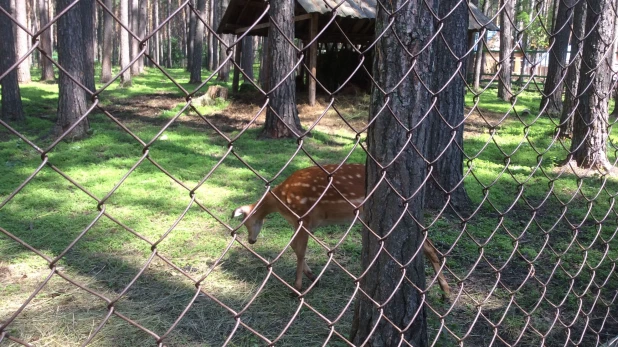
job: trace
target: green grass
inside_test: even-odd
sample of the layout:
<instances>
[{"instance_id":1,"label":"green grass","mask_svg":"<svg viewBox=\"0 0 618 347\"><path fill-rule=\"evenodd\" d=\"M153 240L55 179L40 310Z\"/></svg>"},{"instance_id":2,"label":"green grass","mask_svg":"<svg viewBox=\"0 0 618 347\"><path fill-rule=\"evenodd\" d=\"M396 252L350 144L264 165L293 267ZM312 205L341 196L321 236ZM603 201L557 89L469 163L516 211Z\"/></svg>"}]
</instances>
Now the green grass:
<instances>
[{"instance_id":1,"label":"green grass","mask_svg":"<svg viewBox=\"0 0 618 347\"><path fill-rule=\"evenodd\" d=\"M235 207L257 200L265 191L265 182L238 160L236 155L274 186L293 171L313 164L339 162L352 152L348 162L365 162L364 152L354 146L354 135L339 130L336 137L320 128L304 140L301 150L279 177L277 173L299 147L295 140L267 141L256 139L260 129L252 128L231 145L208 126L192 112L185 113L148 148L148 158L130 172L143 155L142 146L99 111L90 117L93 135L80 142L60 142L49 154L49 162L84 188L77 188L48 166L0 210L0 226L52 259L57 256L98 216L97 202L82 190L102 199L129 173L122 185L105 200L105 212L124 225L117 224L104 215L58 263L62 273L106 297L115 298L146 264L152 254L151 243L159 242L156 251L196 280L218 264L202 284L202 289L238 313L252 300L241 321L273 340L281 333L301 303L286 286L271 276L269 267L237 243L220 220L235 228L239 222L229 218ZM453 292L463 288L462 296L454 303L441 302L437 285L431 289L427 303L440 314L449 313L443 321L453 333L463 337L474 321L478 307L494 323L501 320L500 335L511 344L529 324L545 333L557 311L550 303L560 303L560 318L572 319L580 304L585 311L591 308L590 294L577 298L593 278L598 284L610 277L599 295L609 301L618 285L612 267L617 256L614 233L618 225L612 203L618 188L616 178L597 176L579 179L567 172L559 176L554 170L568 152L552 139L555 120L537 116L539 99L535 93L523 92L516 101L516 110L530 109L531 113L520 119L511 113L498 125L499 116L488 120L496 129L469 130L465 140L466 166L473 169L464 184L478 212L464 224L452 216L426 211L425 223L437 218L428 233L440 251L447 252L447 276ZM10 326L10 334L35 344L80 345L106 315L106 302L55 276ZM116 310L161 336L191 301L196 289L193 283L157 256L117 305ZM127 90L114 85L100 95L102 108L113 112L137 137L148 143L184 105L184 95L157 70L148 70ZM29 250L0 233L0 320L8 317L49 274L48 264ZM202 294L166 340L169 345L221 345L235 326L233 314ZM14 127L43 149L51 143L57 93L56 85L34 82L21 88L28 120ZM0 204L41 164L40 154L23 141L0 128ZM305 302L331 320L340 315L354 291L354 283L344 271L331 263L319 285L307 295ZM323 343L329 333L327 324L304 305L278 345L314 345ZM150 344L154 339L114 315L94 340L96 346L128 346ZM266 260L274 260L287 244L293 231L280 216L268 219L257 243L250 248ZM344 240L333 257L353 275L360 275L360 224ZM430 335L440 345L454 345L457 339L440 327L440 319L428 309ZM480 96L478 108L504 116L510 108L490 90ZM288 284L294 280L295 258L289 250L271 268ZM469 345L484 345L494 332L483 317L470 329ZM313 240L309 247L309 264L319 272L329 259L325 250ZM317 230L316 237L331 247L342 239L344 227L330 227ZM258 338L241 325L230 344L236 346L262 345ZM177 101L143 111L133 108L162 95ZM334 327L347 337L352 316L351 306ZM194 89L184 71L171 68L170 73L188 90ZM224 113L230 103L224 102L198 109L205 114ZM564 341L566 329L555 324L546 341ZM541 339L529 329L523 332L522 342L535 346ZM192 202L190 192L216 166L214 173L195 191L195 198L208 212ZM354 106L341 108L352 118L360 119L365 111ZM561 202L573 198L560 222ZM239 128L221 128L231 138L239 133ZM574 244L570 224L578 226ZM253 298L265 279L269 278L259 295ZM522 310L529 311L531 323L527 323ZM473 105L472 94L467 93L467 106ZM238 237L244 241L247 233L241 228ZM344 345L334 336L331 345ZM154 163L164 168L174 179L163 173ZM582 325L581 316L572 331ZM520 306L508 305L513 298ZM492 267L501 269L499 278ZM535 277L526 277L533 268ZM222 253L231 242L230 252Z\"/></svg>"}]
</instances>

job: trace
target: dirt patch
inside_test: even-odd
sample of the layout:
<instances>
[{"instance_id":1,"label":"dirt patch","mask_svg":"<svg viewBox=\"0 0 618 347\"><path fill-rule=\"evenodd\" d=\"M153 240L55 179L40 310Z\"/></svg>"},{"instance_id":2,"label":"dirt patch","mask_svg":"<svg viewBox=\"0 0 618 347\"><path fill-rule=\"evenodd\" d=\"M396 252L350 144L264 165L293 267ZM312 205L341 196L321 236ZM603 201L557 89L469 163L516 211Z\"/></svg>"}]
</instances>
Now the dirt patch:
<instances>
[{"instance_id":1,"label":"dirt patch","mask_svg":"<svg viewBox=\"0 0 618 347\"><path fill-rule=\"evenodd\" d=\"M306 129L315 129L321 132L329 134L342 133L353 136L358 132L364 131L368 124L369 114L369 95L347 95L337 96L333 101L325 96L318 96L315 106L310 106L305 98L299 97L297 107L302 125ZM251 128L260 128L264 125L267 106L267 98L256 91L252 91L233 95L229 98L229 104L225 109L203 115L211 124L221 131L226 132L239 131L246 127ZM171 110L184 103L184 99L179 95L172 93L160 93L115 100L104 108L121 120L133 120L137 119L150 123L163 125L170 120L166 117L159 117L162 112ZM513 116L485 110L465 108L465 138L473 138L481 134L485 134L493 127L499 128L511 120ZM186 126L203 129L206 124L194 112L189 110L190 117L178 117L177 122Z\"/></svg>"},{"instance_id":2,"label":"dirt patch","mask_svg":"<svg viewBox=\"0 0 618 347\"><path fill-rule=\"evenodd\" d=\"M466 117L465 124L465 129L464 138L473 138L479 135L487 133L490 128L503 126L506 123L509 116L501 113L492 112L485 110L481 110L478 108L471 109L466 107L463 115Z\"/></svg>"}]
</instances>

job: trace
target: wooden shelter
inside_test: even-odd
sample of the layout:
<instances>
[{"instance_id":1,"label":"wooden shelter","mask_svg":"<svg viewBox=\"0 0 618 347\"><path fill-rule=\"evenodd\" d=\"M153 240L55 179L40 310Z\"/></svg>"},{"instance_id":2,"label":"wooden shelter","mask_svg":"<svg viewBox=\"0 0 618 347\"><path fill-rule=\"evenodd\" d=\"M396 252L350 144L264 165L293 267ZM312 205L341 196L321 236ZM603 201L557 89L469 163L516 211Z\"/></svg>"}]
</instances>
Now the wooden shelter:
<instances>
[{"instance_id":1,"label":"wooden shelter","mask_svg":"<svg viewBox=\"0 0 618 347\"><path fill-rule=\"evenodd\" d=\"M295 0L295 37L307 43L312 41L320 33L317 41L321 43L368 44L373 41L375 34L375 21L377 6L377 0L345 0L342 4L340 0ZM267 36L270 24L268 15L266 2L262 0L231 0L217 28L218 34L230 34L241 35L247 32L253 36ZM484 30L496 31L500 29L473 4L469 4L469 33ZM312 74L316 77L317 45L312 43L309 54L309 67ZM315 100L316 83L314 79L309 78L309 101L312 105ZM332 13L336 14L333 21Z\"/></svg>"}]
</instances>

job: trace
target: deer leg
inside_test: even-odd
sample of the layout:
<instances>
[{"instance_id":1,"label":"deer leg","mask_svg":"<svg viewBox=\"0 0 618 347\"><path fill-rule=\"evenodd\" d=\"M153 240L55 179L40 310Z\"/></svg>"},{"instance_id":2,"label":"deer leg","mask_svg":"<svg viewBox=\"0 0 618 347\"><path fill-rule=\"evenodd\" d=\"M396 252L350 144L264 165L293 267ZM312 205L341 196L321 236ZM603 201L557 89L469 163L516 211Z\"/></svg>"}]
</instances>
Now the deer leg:
<instances>
[{"instance_id":1,"label":"deer leg","mask_svg":"<svg viewBox=\"0 0 618 347\"><path fill-rule=\"evenodd\" d=\"M423 250L425 255L431 263L437 276L438 281L441 288L444 293L443 298L447 299L450 295L450 289L449 285L441 271L441 264L434 245L427 238L423 245Z\"/></svg>"},{"instance_id":2,"label":"deer leg","mask_svg":"<svg viewBox=\"0 0 618 347\"><path fill-rule=\"evenodd\" d=\"M306 262L305 256L308 240L308 235L306 231L300 230L298 234L294 239L291 244L291 245L297 257L297 261L296 278L294 285L295 288L300 291L302 288L302 278L303 272L310 280L314 281L315 277Z\"/></svg>"}]
</instances>

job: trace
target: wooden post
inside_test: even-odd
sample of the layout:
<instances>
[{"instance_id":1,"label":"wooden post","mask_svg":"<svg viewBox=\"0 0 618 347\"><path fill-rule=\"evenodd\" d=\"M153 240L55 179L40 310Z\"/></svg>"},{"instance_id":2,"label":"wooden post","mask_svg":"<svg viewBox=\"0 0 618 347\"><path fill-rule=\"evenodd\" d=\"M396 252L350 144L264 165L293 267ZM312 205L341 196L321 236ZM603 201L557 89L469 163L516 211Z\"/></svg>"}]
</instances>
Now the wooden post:
<instances>
[{"instance_id":1,"label":"wooden post","mask_svg":"<svg viewBox=\"0 0 618 347\"><path fill-rule=\"evenodd\" d=\"M311 44L309 51L309 68L311 75L316 76L317 68L316 70L317 60L317 48L318 44L317 41ZM308 76L308 100L310 106L314 106L316 101L316 81L313 76ZM311 14L310 27L310 31L309 40L311 41L317 36L318 30L318 14L316 13Z\"/></svg>"},{"instance_id":2,"label":"wooden post","mask_svg":"<svg viewBox=\"0 0 618 347\"><path fill-rule=\"evenodd\" d=\"M233 93L238 93L239 91L239 85L240 69L239 67L241 63L241 60L242 42L237 43L234 48L235 49L235 53L234 60L236 64L234 67L234 71L232 89Z\"/></svg>"}]
</instances>

